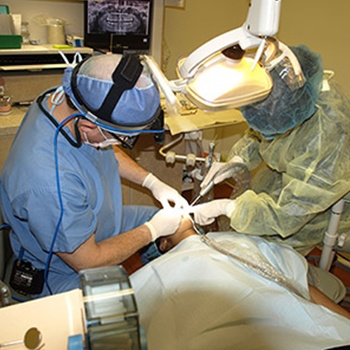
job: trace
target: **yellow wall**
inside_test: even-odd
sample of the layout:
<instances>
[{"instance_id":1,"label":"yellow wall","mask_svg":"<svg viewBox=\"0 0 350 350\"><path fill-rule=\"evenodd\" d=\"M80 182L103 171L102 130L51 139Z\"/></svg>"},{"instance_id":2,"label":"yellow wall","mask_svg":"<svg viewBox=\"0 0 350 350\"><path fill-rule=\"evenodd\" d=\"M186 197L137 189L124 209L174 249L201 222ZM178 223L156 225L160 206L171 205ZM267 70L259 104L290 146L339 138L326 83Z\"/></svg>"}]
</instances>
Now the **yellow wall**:
<instances>
[{"instance_id":1,"label":"yellow wall","mask_svg":"<svg viewBox=\"0 0 350 350\"><path fill-rule=\"evenodd\" d=\"M248 0L185 0L185 9L171 8L165 8L163 44L163 68L166 74L170 78L176 78L175 71L176 61L179 57L187 55L196 48L210 39L218 35L241 25L245 19L249 2Z\"/></svg>"},{"instance_id":2,"label":"yellow wall","mask_svg":"<svg viewBox=\"0 0 350 350\"><path fill-rule=\"evenodd\" d=\"M350 97L350 72L349 67L350 49L349 45L350 23L349 17L350 11L350 1L346 0L284 0L282 7L280 29L278 37L288 45L307 44L312 50L321 54L323 61L324 68L335 71L337 80L344 88Z\"/></svg>"}]
</instances>

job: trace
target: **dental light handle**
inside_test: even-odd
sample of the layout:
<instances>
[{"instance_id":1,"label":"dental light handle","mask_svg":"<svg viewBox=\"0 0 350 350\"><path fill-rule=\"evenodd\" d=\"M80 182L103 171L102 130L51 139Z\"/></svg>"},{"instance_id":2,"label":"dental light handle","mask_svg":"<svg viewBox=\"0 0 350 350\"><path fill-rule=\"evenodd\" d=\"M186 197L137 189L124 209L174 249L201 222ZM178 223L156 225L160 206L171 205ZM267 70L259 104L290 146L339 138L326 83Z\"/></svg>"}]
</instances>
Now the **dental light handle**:
<instances>
[{"instance_id":1,"label":"dental light handle","mask_svg":"<svg viewBox=\"0 0 350 350\"><path fill-rule=\"evenodd\" d=\"M147 55L143 55L142 57L146 63L150 70L154 79L157 83L159 87L164 95L168 104L167 107L167 111L169 115L175 115L179 114L179 111L181 107L180 103L171 88L169 82L161 70L156 62L152 57Z\"/></svg>"}]
</instances>

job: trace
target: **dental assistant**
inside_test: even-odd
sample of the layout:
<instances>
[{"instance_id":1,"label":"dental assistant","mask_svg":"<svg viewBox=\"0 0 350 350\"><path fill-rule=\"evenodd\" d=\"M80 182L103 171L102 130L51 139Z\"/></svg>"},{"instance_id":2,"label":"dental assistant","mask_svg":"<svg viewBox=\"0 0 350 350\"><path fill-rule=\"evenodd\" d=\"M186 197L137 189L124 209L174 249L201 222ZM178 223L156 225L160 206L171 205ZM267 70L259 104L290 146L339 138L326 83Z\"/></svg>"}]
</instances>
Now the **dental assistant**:
<instances>
[{"instance_id":1,"label":"dental assistant","mask_svg":"<svg viewBox=\"0 0 350 350\"><path fill-rule=\"evenodd\" d=\"M231 226L236 232L262 236L289 244L303 254L307 254L311 249L322 241L330 219L330 207L350 192L350 102L329 74L324 74L320 56L305 46L291 47L301 66L304 76L295 76L287 65L280 64L270 72L273 80L273 88L267 99L241 108L241 112L249 127L244 136L232 147L227 161L240 161L251 170L261 167L253 179L250 189L234 199L215 200L209 203L197 205L194 209L196 221L205 226L221 215L226 215L230 220ZM345 205L345 211L340 220L339 234L350 232L349 206ZM212 175L209 170L205 183L210 181Z\"/></svg>"},{"instance_id":2,"label":"dental assistant","mask_svg":"<svg viewBox=\"0 0 350 350\"><path fill-rule=\"evenodd\" d=\"M142 259L145 264L157 255L154 242L158 237L174 233L180 225L181 214L178 208L186 206L187 202L178 192L141 167L124 153L119 145L131 139L139 133L150 129L159 116L159 93L139 58L135 56L111 55L94 56L66 69L63 76L62 85L53 92L45 93L28 110L15 138L1 175L1 203L4 220L11 228L10 238L15 257L22 262L28 263L36 271L47 276L45 283L38 281L39 286L34 285L35 298L79 288L78 272L84 269L119 264L136 252L142 250ZM164 209L148 206L124 206L122 202L121 177L138 185L148 188L156 199L163 205ZM59 132L57 126L69 118ZM117 145L113 150L111 144Z\"/></svg>"}]
</instances>

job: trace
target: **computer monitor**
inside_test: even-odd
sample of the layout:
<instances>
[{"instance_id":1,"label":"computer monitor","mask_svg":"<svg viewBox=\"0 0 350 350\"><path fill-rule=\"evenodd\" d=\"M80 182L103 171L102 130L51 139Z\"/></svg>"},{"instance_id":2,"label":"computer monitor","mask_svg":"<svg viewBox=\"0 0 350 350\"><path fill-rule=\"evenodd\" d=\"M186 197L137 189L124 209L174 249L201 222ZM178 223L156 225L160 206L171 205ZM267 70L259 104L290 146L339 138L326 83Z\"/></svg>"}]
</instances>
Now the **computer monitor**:
<instances>
[{"instance_id":1,"label":"computer monitor","mask_svg":"<svg viewBox=\"0 0 350 350\"><path fill-rule=\"evenodd\" d=\"M86 0L84 6L85 21L84 38L84 45L93 49L109 51L116 53L149 53L151 43L152 23L153 0Z\"/></svg>"}]
</instances>

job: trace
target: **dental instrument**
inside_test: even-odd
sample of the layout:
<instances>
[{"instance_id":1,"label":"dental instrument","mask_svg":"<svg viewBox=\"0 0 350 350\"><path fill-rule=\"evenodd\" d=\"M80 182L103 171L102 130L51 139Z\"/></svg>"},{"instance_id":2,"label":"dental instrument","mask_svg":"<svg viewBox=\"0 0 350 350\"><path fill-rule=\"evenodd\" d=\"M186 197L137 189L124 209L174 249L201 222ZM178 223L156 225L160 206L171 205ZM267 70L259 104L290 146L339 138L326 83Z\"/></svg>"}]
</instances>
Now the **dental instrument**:
<instances>
[{"instance_id":1,"label":"dental instrument","mask_svg":"<svg viewBox=\"0 0 350 350\"><path fill-rule=\"evenodd\" d=\"M241 163L235 162L229 163L231 162L229 162L219 169L208 184L202 188L201 189L197 197L191 202L191 206L195 205L202 197L209 193L212 188L218 183L221 182L218 178L221 177L225 179L228 178L233 177L243 170L245 179L245 188L247 188L249 184L249 179L250 177L249 172L245 165Z\"/></svg>"}]
</instances>

